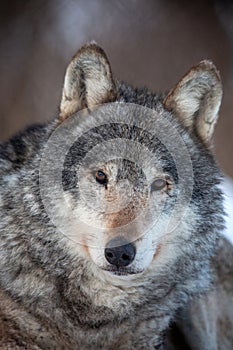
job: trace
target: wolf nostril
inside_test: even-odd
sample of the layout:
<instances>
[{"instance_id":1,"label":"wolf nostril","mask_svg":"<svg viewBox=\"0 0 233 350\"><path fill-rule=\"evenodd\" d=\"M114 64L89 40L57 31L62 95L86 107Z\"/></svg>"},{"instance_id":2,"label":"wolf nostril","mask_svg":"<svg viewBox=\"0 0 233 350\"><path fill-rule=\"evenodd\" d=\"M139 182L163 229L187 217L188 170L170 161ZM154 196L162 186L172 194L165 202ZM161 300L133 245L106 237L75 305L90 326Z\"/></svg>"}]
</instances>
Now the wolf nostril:
<instances>
[{"instance_id":1,"label":"wolf nostril","mask_svg":"<svg viewBox=\"0 0 233 350\"><path fill-rule=\"evenodd\" d=\"M124 254L122 256L123 261L124 260L128 260L128 255Z\"/></svg>"},{"instance_id":2,"label":"wolf nostril","mask_svg":"<svg viewBox=\"0 0 233 350\"><path fill-rule=\"evenodd\" d=\"M108 243L105 249L105 257L108 262L112 265L114 265L117 267L125 267L127 266L134 260L136 252L135 246L131 243L129 243L121 238L115 238Z\"/></svg>"}]
</instances>

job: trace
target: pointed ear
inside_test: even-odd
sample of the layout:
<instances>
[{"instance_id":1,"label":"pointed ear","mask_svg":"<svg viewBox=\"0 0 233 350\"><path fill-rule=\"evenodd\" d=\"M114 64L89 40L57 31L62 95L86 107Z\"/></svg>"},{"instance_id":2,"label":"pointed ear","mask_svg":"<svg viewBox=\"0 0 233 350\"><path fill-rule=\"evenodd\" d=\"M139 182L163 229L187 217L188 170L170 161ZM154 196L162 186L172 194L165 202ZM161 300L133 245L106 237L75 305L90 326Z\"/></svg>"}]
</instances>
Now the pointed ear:
<instances>
[{"instance_id":1,"label":"pointed ear","mask_svg":"<svg viewBox=\"0 0 233 350\"><path fill-rule=\"evenodd\" d=\"M222 86L220 76L214 64L210 61L204 60L190 70L170 92L163 101L165 108L175 113L185 127L189 129L191 132L195 132L207 146L209 145L214 131L214 127L218 118L218 114L222 97Z\"/></svg>"},{"instance_id":2,"label":"pointed ear","mask_svg":"<svg viewBox=\"0 0 233 350\"><path fill-rule=\"evenodd\" d=\"M82 47L73 58L67 68L65 76L61 102L60 107L60 119L63 120L67 118L72 114L84 108L91 108L96 105L116 100L116 96L117 96L115 84L113 79L109 62L105 53L99 46L94 43L90 43Z\"/></svg>"}]
</instances>

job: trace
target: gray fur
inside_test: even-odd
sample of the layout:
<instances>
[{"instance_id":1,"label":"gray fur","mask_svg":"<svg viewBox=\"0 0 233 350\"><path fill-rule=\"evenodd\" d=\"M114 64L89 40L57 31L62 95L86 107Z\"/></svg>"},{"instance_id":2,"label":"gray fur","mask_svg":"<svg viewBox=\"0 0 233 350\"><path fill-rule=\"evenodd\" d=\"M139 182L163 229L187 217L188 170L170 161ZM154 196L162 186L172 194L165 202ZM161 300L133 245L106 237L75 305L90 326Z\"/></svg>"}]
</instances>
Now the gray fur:
<instances>
[{"instance_id":1,"label":"gray fur","mask_svg":"<svg viewBox=\"0 0 233 350\"><path fill-rule=\"evenodd\" d=\"M184 220L182 230L176 229L176 237L163 243L159 267L154 258L148 268L132 277L126 275L123 279L101 269L80 245L73 249L68 239L57 230L46 213L40 196L39 181L39 171L41 155L49 137L58 124L82 107L92 108L95 103L93 87L91 84L91 96L85 81L85 74L80 78L80 72L74 72L75 79L84 79L77 82L76 87L85 85L85 90L74 95L82 100L62 111L64 100L61 105L60 116L46 125L29 128L0 147L0 204L1 208L0 237L1 334L0 345L1 349L116 349L122 350L137 349L163 349L167 331L179 310L183 310L193 297L197 298L208 290L214 274L211 261L215 254L223 224L222 196L218 186L221 176L210 151L203 142L202 136L186 127L178 116L164 106L164 95L155 95L144 89L135 89L125 84L113 80L108 62L100 49L94 43L81 49L76 57L82 57L74 69L85 69L89 61L88 79L98 79L100 72L105 71L104 89L98 90L96 103L112 101L136 103L156 110L162 118L167 118L183 136L192 160L195 183L189 213ZM69 172L65 172L64 178L67 194L78 203L79 199L73 192L72 181L69 183ZM169 248L174 254L174 258L165 260L166 252ZM113 133L112 129L106 129L106 133ZM157 144L159 156L162 151ZM83 61L83 57L89 57L87 61ZM140 135L136 133L136 141ZM126 174L128 170L122 167ZM78 149L76 154L83 151Z\"/></svg>"}]
</instances>

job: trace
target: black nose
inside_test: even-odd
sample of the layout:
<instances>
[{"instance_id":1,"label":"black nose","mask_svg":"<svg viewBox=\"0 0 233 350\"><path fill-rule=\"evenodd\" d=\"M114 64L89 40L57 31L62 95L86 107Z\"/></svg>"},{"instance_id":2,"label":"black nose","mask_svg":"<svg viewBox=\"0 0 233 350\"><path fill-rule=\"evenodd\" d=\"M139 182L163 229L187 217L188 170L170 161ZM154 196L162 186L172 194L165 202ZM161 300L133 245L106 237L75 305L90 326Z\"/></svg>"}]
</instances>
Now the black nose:
<instances>
[{"instance_id":1,"label":"black nose","mask_svg":"<svg viewBox=\"0 0 233 350\"><path fill-rule=\"evenodd\" d=\"M113 240L109 241L105 249L105 257L107 261L111 264L116 266L117 267L125 267L127 266L134 260L136 252L135 246L131 243L129 243L123 239L121 238L114 238Z\"/></svg>"}]
</instances>

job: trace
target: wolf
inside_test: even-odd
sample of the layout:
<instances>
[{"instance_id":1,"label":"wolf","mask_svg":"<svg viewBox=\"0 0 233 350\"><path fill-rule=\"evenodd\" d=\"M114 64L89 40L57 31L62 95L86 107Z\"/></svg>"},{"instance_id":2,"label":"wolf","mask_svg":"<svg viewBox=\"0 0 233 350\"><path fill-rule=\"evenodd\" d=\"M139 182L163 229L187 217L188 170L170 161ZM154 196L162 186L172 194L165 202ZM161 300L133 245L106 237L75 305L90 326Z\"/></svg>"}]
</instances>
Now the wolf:
<instances>
[{"instance_id":1,"label":"wolf","mask_svg":"<svg viewBox=\"0 0 233 350\"><path fill-rule=\"evenodd\" d=\"M114 78L105 52L95 42L81 47L66 69L59 113L48 123L29 127L0 146L0 205L1 209L0 232L0 290L1 296L0 319L0 349L47 349L66 350L117 349L121 350L138 349L233 349L233 288L233 248L221 235L224 225L224 212L220 185L222 177L213 155L212 138L222 98L222 87L219 73L212 62L205 60L192 68L168 93L155 94L144 88L135 88Z\"/></svg>"}]
</instances>

